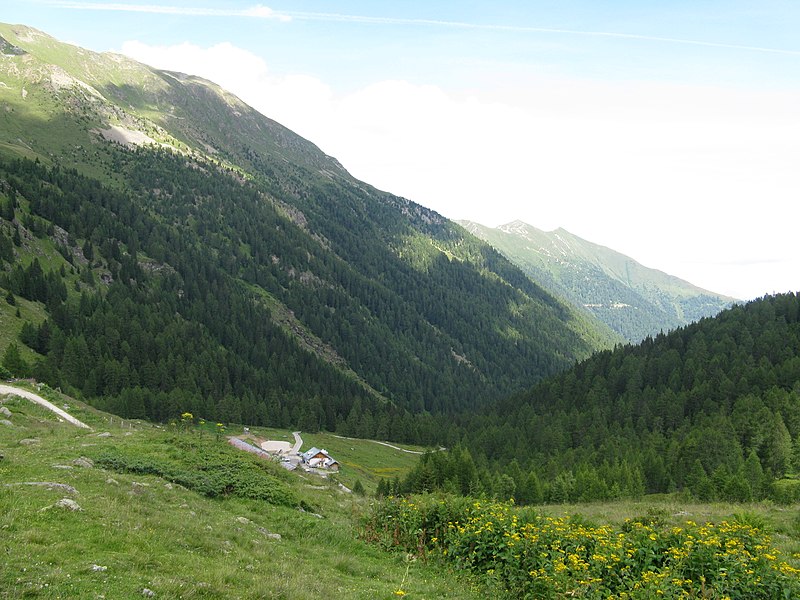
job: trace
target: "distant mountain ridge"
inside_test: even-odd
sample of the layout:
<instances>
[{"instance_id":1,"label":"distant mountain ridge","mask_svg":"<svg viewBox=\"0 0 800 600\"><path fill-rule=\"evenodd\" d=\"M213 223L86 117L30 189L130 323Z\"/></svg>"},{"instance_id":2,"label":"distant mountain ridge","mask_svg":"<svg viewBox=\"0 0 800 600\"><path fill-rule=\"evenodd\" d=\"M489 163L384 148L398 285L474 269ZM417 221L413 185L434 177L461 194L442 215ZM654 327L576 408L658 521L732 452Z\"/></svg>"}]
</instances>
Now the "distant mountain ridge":
<instances>
[{"instance_id":1,"label":"distant mountain ridge","mask_svg":"<svg viewBox=\"0 0 800 600\"><path fill-rule=\"evenodd\" d=\"M705 290L669 274L643 266L633 259L609 248L585 240L561 228L547 232L517 220L494 229L470 221L458 221L465 229L494 246L536 281L555 294L590 312L629 341L634 342L715 314L729 306L735 299Z\"/></svg>"}]
</instances>

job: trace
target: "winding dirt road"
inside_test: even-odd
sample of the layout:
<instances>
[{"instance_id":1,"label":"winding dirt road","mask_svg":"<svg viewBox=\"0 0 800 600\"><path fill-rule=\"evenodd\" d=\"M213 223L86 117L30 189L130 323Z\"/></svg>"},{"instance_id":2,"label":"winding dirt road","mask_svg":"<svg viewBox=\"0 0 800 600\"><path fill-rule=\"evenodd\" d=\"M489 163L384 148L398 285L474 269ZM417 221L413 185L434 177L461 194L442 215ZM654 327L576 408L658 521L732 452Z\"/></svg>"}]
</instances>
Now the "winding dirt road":
<instances>
[{"instance_id":1,"label":"winding dirt road","mask_svg":"<svg viewBox=\"0 0 800 600\"><path fill-rule=\"evenodd\" d=\"M300 454L299 453L302 446L303 442L302 438L300 436L301 431L296 431L291 433L294 437L295 443L291 451L292 455Z\"/></svg>"},{"instance_id":2,"label":"winding dirt road","mask_svg":"<svg viewBox=\"0 0 800 600\"><path fill-rule=\"evenodd\" d=\"M53 412L66 421L79 427L91 430L89 426L69 414L60 408L38 395L26 390L7 385L0 384L0 395L13 395L24 398L42 406Z\"/></svg>"},{"instance_id":3,"label":"winding dirt road","mask_svg":"<svg viewBox=\"0 0 800 600\"><path fill-rule=\"evenodd\" d=\"M405 449L391 444L390 443L374 440L365 440L358 438L354 438L337 435L333 434L333 437L350 440L367 441L385 446L402 452L420 455L424 453L421 451L417 451Z\"/></svg>"}]
</instances>

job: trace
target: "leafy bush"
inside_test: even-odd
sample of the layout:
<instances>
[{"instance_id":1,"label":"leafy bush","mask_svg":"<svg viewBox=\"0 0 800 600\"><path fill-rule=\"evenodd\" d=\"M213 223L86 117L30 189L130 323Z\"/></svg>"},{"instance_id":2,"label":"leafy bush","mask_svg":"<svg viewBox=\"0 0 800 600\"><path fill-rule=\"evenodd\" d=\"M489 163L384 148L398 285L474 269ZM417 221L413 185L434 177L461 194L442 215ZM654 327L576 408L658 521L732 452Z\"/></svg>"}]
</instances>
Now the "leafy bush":
<instances>
[{"instance_id":1,"label":"leafy bush","mask_svg":"<svg viewBox=\"0 0 800 600\"><path fill-rule=\"evenodd\" d=\"M781 479L772 483L772 497L777 503L786 505L795 503L800 501L800 480L786 479Z\"/></svg>"},{"instance_id":2,"label":"leafy bush","mask_svg":"<svg viewBox=\"0 0 800 600\"><path fill-rule=\"evenodd\" d=\"M177 438L173 440L171 456L165 457L162 453L155 456L130 449L114 449L95 458L96 463L113 471L157 476L211 498L231 496L265 501L275 505L296 506L298 501L291 489L261 460L228 448L202 440L198 441Z\"/></svg>"},{"instance_id":3,"label":"leafy bush","mask_svg":"<svg viewBox=\"0 0 800 600\"><path fill-rule=\"evenodd\" d=\"M765 533L770 533L770 526L767 520L764 516L754 512L748 511L741 511L733 514L732 516L732 520L735 524L747 526Z\"/></svg>"},{"instance_id":4,"label":"leafy bush","mask_svg":"<svg viewBox=\"0 0 800 600\"><path fill-rule=\"evenodd\" d=\"M423 496L410 499L389 498L375 506L365 525L365 536L378 543L421 554L438 555L444 560L480 576L517 598L552 598L573 597L617 599L683 598L687 597L769 599L797 597L800 593L800 570L781 560L766 534L746 523L727 522L699 525L689 520L681 527L665 525L656 515L640 520L630 520L618 531L609 526L593 527L571 519L545 517L516 509L511 504L478 502L465 499Z\"/></svg>"}]
</instances>

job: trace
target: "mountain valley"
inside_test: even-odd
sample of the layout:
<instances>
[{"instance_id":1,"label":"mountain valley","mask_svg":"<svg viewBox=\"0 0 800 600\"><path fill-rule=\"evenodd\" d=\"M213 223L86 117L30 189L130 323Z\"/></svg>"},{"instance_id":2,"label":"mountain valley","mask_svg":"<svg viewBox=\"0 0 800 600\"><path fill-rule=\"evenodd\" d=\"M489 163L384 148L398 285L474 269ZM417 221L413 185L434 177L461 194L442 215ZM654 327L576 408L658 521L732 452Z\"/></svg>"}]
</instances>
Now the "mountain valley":
<instances>
[{"instance_id":1,"label":"mountain valley","mask_svg":"<svg viewBox=\"0 0 800 600\"><path fill-rule=\"evenodd\" d=\"M200 77L152 68L120 55L90 52L23 25L0 25L0 373L12 385L39 392L93 428L77 429L16 396L0 397L0 543L7 567L0 572L0 597L313 598L518 598L791 598L800 590L800 296L790 291L744 303L704 290L565 231L544 232L519 221L494 229L471 222L454 223L433 210L355 179L337 160L217 85ZM299 429L309 444L334 451L342 471L322 481L229 447L227 438L244 434L287 441Z\"/></svg>"}]
</instances>

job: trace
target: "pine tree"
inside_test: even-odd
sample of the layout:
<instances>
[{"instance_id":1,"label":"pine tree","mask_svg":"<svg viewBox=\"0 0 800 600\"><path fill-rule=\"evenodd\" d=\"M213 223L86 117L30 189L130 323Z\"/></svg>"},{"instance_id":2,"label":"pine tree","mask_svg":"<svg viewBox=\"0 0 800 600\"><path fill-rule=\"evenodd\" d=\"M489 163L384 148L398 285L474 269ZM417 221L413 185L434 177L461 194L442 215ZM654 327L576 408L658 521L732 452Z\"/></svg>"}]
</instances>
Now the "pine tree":
<instances>
[{"instance_id":1,"label":"pine tree","mask_svg":"<svg viewBox=\"0 0 800 600\"><path fill-rule=\"evenodd\" d=\"M792 441L791 436L780 414L775 414L769 429L764 449L766 464L777 478L783 477L791 465L792 457Z\"/></svg>"},{"instance_id":2,"label":"pine tree","mask_svg":"<svg viewBox=\"0 0 800 600\"><path fill-rule=\"evenodd\" d=\"M758 456L755 450L751 450L743 466L742 471L743 476L749 485L754 499L759 499L763 498L764 480L764 474L762 466Z\"/></svg>"},{"instance_id":3,"label":"pine tree","mask_svg":"<svg viewBox=\"0 0 800 600\"><path fill-rule=\"evenodd\" d=\"M82 252L87 261L91 262L94 257L94 253L93 246L90 240L87 239L84 243L82 247Z\"/></svg>"},{"instance_id":4,"label":"pine tree","mask_svg":"<svg viewBox=\"0 0 800 600\"><path fill-rule=\"evenodd\" d=\"M14 211L14 207L11 201L7 199L2 200L4 201L0 201L0 217L8 222L12 222L15 216Z\"/></svg>"},{"instance_id":5,"label":"pine tree","mask_svg":"<svg viewBox=\"0 0 800 600\"><path fill-rule=\"evenodd\" d=\"M30 376L30 367L21 355L18 347L16 343L12 342L6 349L3 357L2 364L13 376L22 378Z\"/></svg>"},{"instance_id":6,"label":"pine tree","mask_svg":"<svg viewBox=\"0 0 800 600\"><path fill-rule=\"evenodd\" d=\"M21 342L32 349L36 349L37 345L37 328L29 321L25 321L18 336Z\"/></svg>"},{"instance_id":7,"label":"pine tree","mask_svg":"<svg viewBox=\"0 0 800 600\"><path fill-rule=\"evenodd\" d=\"M11 240L1 233L0 234L0 259L10 263L14 260L14 255L13 246Z\"/></svg>"}]
</instances>

